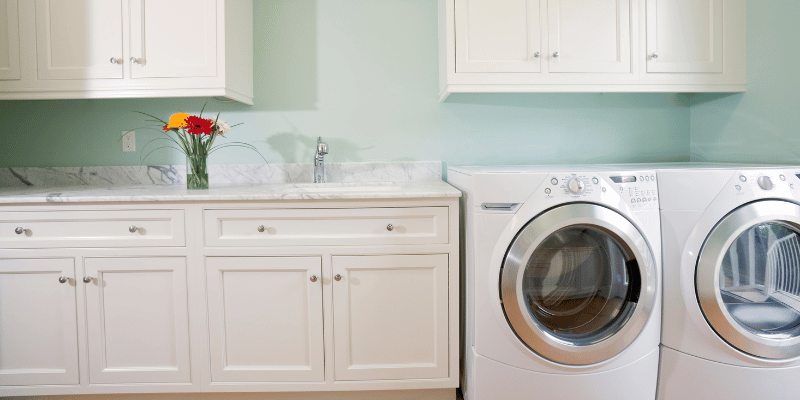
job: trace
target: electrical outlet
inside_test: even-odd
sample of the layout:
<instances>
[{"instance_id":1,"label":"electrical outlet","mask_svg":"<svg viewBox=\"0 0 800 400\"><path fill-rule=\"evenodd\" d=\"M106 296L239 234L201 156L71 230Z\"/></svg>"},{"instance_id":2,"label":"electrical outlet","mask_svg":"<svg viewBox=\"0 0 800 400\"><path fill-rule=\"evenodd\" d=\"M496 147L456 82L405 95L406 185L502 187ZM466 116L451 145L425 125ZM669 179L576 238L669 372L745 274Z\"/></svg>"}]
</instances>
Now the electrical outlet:
<instances>
[{"instance_id":1,"label":"electrical outlet","mask_svg":"<svg viewBox=\"0 0 800 400\"><path fill-rule=\"evenodd\" d=\"M135 131L122 131L122 144L123 152L136 152L135 137Z\"/></svg>"}]
</instances>

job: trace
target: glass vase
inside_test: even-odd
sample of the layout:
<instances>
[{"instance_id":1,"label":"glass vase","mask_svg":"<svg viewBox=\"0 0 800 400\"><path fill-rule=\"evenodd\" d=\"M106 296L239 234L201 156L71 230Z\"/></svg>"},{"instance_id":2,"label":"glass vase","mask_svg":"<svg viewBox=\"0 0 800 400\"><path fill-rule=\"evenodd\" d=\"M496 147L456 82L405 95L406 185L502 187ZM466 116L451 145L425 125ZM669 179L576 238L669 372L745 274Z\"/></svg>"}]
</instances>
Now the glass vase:
<instances>
[{"instance_id":1,"label":"glass vase","mask_svg":"<svg viewBox=\"0 0 800 400\"><path fill-rule=\"evenodd\" d=\"M208 154L203 152L198 153L187 154L186 163L187 161L187 172L186 179L187 189L191 190L198 189L209 189L209 182L207 168L207 162Z\"/></svg>"}]
</instances>

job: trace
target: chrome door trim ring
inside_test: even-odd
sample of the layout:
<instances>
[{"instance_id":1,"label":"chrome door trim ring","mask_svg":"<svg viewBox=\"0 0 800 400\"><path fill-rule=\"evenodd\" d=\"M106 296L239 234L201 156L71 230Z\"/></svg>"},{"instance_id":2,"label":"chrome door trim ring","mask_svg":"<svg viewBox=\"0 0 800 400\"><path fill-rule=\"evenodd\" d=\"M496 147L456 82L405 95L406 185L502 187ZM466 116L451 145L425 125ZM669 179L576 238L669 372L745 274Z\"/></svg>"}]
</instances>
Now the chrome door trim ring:
<instances>
[{"instance_id":1,"label":"chrome door trim ring","mask_svg":"<svg viewBox=\"0 0 800 400\"><path fill-rule=\"evenodd\" d=\"M742 233L757 224L767 222L781 222L791 225L800 232L800 208L797 204L782 200L761 200L743 205L730 212L711 230L699 252L695 275L695 287L698 303L707 322L717 335L735 349L753 356L773 360L786 360L800 356L800 336L789 339L769 339L751 333L737 323L729 313L721 298L719 275L722 262L729 248Z\"/></svg>"},{"instance_id":2,"label":"chrome door trim ring","mask_svg":"<svg viewBox=\"0 0 800 400\"><path fill-rule=\"evenodd\" d=\"M651 315L656 301L658 279L654 257L647 241L635 225L621 214L598 204L586 203L570 203L549 209L531 219L514 238L504 258L500 278L500 287L503 310L512 329L520 340L529 348L544 358L557 363L571 365L588 365L604 361L617 355L636 339ZM577 345L566 342L550 334L531 318L521 292L522 281L527 261L539 244L552 233L565 227L582 225L596 228L613 236L632 253L637 262L642 281L639 299L630 316L615 333L601 342L585 345Z\"/></svg>"}]
</instances>

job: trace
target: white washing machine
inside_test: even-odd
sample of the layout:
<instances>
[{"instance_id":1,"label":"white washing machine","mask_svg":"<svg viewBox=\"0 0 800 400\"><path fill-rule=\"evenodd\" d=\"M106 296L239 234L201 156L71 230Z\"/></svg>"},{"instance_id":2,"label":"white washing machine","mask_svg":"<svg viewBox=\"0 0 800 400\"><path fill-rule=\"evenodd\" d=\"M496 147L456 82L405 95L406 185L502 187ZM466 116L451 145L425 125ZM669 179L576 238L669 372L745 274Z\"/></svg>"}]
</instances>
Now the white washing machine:
<instances>
[{"instance_id":1,"label":"white washing machine","mask_svg":"<svg viewBox=\"0 0 800 400\"><path fill-rule=\"evenodd\" d=\"M660 327L660 226L656 177L653 170L557 169L553 167L468 167L448 169L448 182L463 191L465 271L462 296L465 302L462 389L467 400L578 399L646 400L655 398L658 367Z\"/></svg>"},{"instance_id":2,"label":"white washing machine","mask_svg":"<svg viewBox=\"0 0 800 400\"><path fill-rule=\"evenodd\" d=\"M734 400L763 398L772 400L800 398L800 215L800 168L736 167L699 167L658 170L662 222L664 289L662 348L658 398L663 400L701 398Z\"/></svg>"}]
</instances>

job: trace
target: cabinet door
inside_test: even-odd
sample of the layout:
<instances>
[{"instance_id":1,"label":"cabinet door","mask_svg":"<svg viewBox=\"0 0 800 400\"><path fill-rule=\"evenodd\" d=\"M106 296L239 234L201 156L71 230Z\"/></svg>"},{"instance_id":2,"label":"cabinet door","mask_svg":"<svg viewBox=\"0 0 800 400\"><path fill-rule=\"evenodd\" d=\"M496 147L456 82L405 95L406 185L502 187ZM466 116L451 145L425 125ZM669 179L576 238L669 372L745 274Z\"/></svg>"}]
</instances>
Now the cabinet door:
<instances>
[{"instance_id":1,"label":"cabinet door","mask_svg":"<svg viewBox=\"0 0 800 400\"><path fill-rule=\"evenodd\" d=\"M551 72L573 72L628 73L631 69L631 61L630 0L548 0L549 34L549 68Z\"/></svg>"},{"instance_id":2,"label":"cabinet door","mask_svg":"<svg viewBox=\"0 0 800 400\"><path fill-rule=\"evenodd\" d=\"M646 0L647 22L647 72L698 73L723 73L723 0Z\"/></svg>"},{"instance_id":3,"label":"cabinet door","mask_svg":"<svg viewBox=\"0 0 800 400\"><path fill-rule=\"evenodd\" d=\"M190 381L190 370L186 270L186 259L181 257L144 257L140 258L85 258L85 276L92 279L88 284L81 283L86 289L89 361L89 380L90 384L135 383L169 383Z\"/></svg>"},{"instance_id":4,"label":"cabinet door","mask_svg":"<svg viewBox=\"0 0 800 400\"><path fill-rule=\"evenodd\" d=\"M130 24L131 28L131 56L133 61L131 74L133 78L207 77L216 76L217 70L217 0L131 0Z\"/></svg>"},{"instance_id":5,"label":"cabinet door","mask_svg":"<svg viewBox=\"0 0 800 400\"><path fill-rule=\"evenodd\" d=\"M41 385L74 385L79 384L74 263L74 259L1 259L0 264L0 386ZM60 282L61 277L67 278L64 282Z\"/></svg>"},{"instance_id":6,"label":"cabinet door","mask_svg":"<svg viewBox=\"0 0 800 400\"><path fill-rule=\"evenodd\" d=\"M448 377L448 254L425 255L334 256L332 265L334 274L333 289L335 381L357 380L436 378Z\"/></svg>"},{"instance_id":7,"label":"cabinet door","mask_svg":"<svg viewBox=\"0 0 800 400\"><path fill-rule=\"evenodd\" d=\"M79 79L122 78L123 36L123 0L35 0L38 79Z\"/></svg>"},{"instance_id":8,"label":"cabinet door","mask_svg":"<svg viewBox=\"0 0 800 400\"><path fill-rule=\"evenodd\" d=\"M540 0L455 0L456 26L456 72L540 72L541 33L540 8Z\"/></svg>"},{"instance_id":9,"label":"cabinet door","mask_svg":"<svg viewBox=\"0 0 800 400\"><path fill-rule=\"evenodd\" d=\"M237 382L324 381L321 258L315 257L207 257L208 300L212 377L213 382Z\"/></svg>"},{"instance_id":10,"label":"cabinet door","mask_svg":"<svg viewBox=\"0 0 800 400\"><path fill-rule=\"evenodd\" d=\"M19 40L19 20L17 8L17 0L0 0L0 80L13 80L20 79L20 70L19 59L20 55Z\"/></svg>"}]
</instances>

